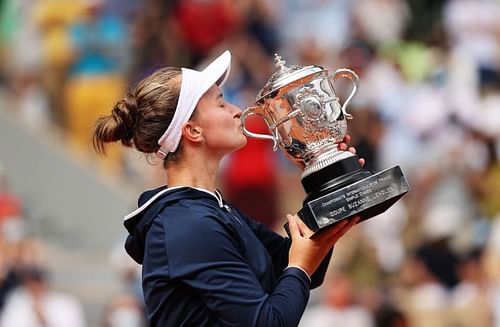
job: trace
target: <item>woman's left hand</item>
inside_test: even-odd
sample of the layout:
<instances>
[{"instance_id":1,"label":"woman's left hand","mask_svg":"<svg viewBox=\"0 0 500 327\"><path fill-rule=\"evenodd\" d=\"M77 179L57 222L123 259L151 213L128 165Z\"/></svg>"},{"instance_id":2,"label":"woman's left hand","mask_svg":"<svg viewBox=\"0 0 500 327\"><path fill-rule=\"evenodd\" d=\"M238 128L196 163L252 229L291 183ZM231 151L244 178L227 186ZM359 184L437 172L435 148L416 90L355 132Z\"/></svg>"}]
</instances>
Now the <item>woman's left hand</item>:
<instances>
[{"instance_id":1,"label":"woman's left hand","mask_svg":"<svg viewBox=\"0 0 500 327\"><path fill-rule=\"evenodd\" d=\"M349 143L351 139L350 135L346 134L346 135L342 141L342 142L338 144L338 150L343 151L348 151L356 155L356 151L355 147L348 147L347 143ZM294 161L294 163L300 168L298 169L304 170L305 168L305 164L301 161ZM363 158L359 158L358 161L362 168L365 164L365 159Z\"/></svg>"},{"instance_id":2,"label":"woman's left hand","mask_svg":"<svg viewBox=\"0 0 500 327\"><path fill-rule=\"evenodd\" d=\"M344 138L341 143L338 144L338 149L341 151L348 151L354 154L356 154L356 149L353 147L348 147L347 143L349 143L351 139L350 135L346 134ZM358 160L359 164L363 167L365 163L365 159L363 158L359 158Z\"/></svg>"}]
</instances>

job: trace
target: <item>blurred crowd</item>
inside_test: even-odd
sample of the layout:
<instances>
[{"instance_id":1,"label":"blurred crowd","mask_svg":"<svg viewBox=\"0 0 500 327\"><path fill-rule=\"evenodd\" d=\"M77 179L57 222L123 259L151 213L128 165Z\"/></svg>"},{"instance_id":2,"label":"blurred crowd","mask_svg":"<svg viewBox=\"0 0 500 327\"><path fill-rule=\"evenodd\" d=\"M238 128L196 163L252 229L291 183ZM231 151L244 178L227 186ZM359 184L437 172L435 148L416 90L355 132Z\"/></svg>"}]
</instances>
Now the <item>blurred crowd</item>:
<instances>
[{"instance_id":1,"label":"blurred crowd","mask_svg":"<svg viewBox=\"0 0 500 327\"><path fill-rule=\"evenodd\" d=\"M141 188L163 183L158 169L146 169L136 155L113 147L108 159L94 157L91 147L92 124L99 115L108 114L114 104L143 77L161 66L203 66L203 61L229 48L233 56L232 73L224 89L225 98L243 108L252 105L257 94L275 70L273 55L278 52L288 64L319 65L329 69L350 68L360 76L361 85L348 110L354 116L348 127L353 144L372 172L400 164L412 190L388 212L363 223L341 241L334 254L334 264L323 288L314 295L300 325L317 327L326 326L500 326L500 0L179 0L0 0L0 86L16 103L10 110L36 131L58 130L70 149L102 166L103 171L117 173ZM66 294L53 294L44 314L38 304L40 290L50 291L36 241L21 233L22 202L4 186L0 190L0 326L15 326L3 321L13 314L8 310L23 310L22 300L32 319L51 319L50 306L65 306L72 326L85 325L85 318L76 299ZM281 232L285 213L299 210L304 196L297 169L272 148L271 142L250 139L248 146L225 160L220 186L226 197L252 216ZM104 326L141 326L141 299L135 288L135 267L122 268L131 290L111 301ZM249 130L267 133L262 120L249 120ZM341 100L345 85L337 85Z\"/></svg>"}]
</instances>

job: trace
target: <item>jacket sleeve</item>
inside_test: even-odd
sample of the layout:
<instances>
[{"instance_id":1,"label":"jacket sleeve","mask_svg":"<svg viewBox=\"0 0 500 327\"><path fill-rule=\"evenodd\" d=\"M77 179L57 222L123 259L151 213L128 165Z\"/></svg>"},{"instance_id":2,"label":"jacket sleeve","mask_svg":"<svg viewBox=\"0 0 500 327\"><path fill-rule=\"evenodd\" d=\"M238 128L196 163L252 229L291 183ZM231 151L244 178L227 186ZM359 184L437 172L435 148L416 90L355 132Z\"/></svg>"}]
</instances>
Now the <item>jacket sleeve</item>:
<instances>
[{"instance_id":1,"label":"jacket sleeve","mask_svg":"<svg viewBox=\"0 0 500 327\"><path fill-rule=\"evenodd\" d=\"M165 233L169 271L170 277L174 280L181 281L197 291L209 310L214 313L223 325L232 326L297 326L306 306L309 296L309 280L306 274L298 268L292 268L286 269L277 281L272 294L267 294L262 288L255 275L242 256L239 250L239 240L231 226L225 224L212 217L204 217L195 225L190 224L188 228L175 228L175 232ZM167 225L165 230L169 230Z\"/></svg>"},{"instance_id":2,"label":"jacket sleeve","mask_svg":"<svg viewBox=\"0 0 500 327\"><path fill-rule=\"evenodd\" d=\"M273 231L263 224L252 219L242 213L238 211L239 216L243 218L254 233L264 246L270 255L271 255L275 270L278 274L284 271L288 264L289 249L291 245L291 241L288 237L284 237Z\"/></svg>"},{"instance_id":3,"label":"jacket sleeve","mask_svg":"<svg viewBox=\"0 0 500 327\"><path fill-rule=\"evenodd\" d=\"M273 231L264 225L250 218L239 212L242 217L247 221L247 223L268 251L273 259L274 267L277 273L284 271L288 264L289 251L291 244L291 239L287 237L284 237ZM318 268L311 277L311 283L310 288L313 289L319 286L323 283L325 275L328 269L333 250L332 248L322 261Z\"/></svg>"}]
</instances>

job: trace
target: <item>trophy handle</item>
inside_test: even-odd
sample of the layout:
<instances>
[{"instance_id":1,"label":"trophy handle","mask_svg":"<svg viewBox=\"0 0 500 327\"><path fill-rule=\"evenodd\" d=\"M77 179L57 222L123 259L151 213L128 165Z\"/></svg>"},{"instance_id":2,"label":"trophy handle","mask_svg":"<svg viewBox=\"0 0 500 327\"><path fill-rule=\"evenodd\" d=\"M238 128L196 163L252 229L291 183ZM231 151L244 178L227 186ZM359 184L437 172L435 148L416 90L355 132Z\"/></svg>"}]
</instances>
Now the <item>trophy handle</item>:
<instances>
[{"instance_id":1,"label":"trophy handle","mask_svg":"<svg viewBox=\"0 0 500 327\"><path fill-rule=\"evenodd\" d=\"M247 107L242 113L241 117L242 127L243 131L246 136L255 138L259 139L272 140L273 142L273 151L277 151L278 145L276 138L274 136L265 134L255 133L248 130L247 129L245 125L246 119L250 116L255 115L259 115L263 117L265 117L263 111L264 108L261 106L253 106L251 107ZM267 125L267 120L266 123Z\"/></svg>"},{"instance_id":2,"label":"trophy handle","mask_svg":"<svg viewBox=\"0 0 500 327\"><path fill-rule=\"evenodd\" d=\"M347 114L346 108L350 101L357 91L357 90L359 83L359 78L357 74L353 71L349 69L343 68L335 71L333 75L331 75L333 82L334 82L341 78L346 78L350 79L353 83L353 87L350 94L345 101L341 108L341 109L343 113L348 119L352 119L352 115L348 113Z\"/></svg>"}]
</instances>

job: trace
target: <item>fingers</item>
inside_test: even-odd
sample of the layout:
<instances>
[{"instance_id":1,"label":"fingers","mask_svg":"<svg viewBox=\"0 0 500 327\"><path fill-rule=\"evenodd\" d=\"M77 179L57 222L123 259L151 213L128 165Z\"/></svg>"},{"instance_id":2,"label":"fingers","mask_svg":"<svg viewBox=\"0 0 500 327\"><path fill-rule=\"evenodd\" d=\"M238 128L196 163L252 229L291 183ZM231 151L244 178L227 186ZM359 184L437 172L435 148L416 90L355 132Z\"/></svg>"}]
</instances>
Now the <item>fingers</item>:
<instances>
[{"instance_id":1,"label":"fingers","mask_svg":"<svg viewBox=\"0 0 500 327\"><path fill-rule=\"evenodd\" d=\"M323 242L328 240L337 234L349 221L348 219L345 219L341 221L328 228L327 230L323 231L315 236L318 241Z\"/></svg>"},{"instance_id":2,"label":"fingers","mask_svg":"<svg viewBox=\"0 0 500 327\"><path fill-rule=\"evenodd\" d=\"M361 217L357 216L352 218L344 220L345 222L341 227L337 229L337 232L330 236L326 241L332 243L332 245L336 243L344 234L356 224L359 222L360 218Z\"/></svg>"},{"instance_id":3,"label":"fingers","mask_svg":"<svg viewBox=\"0 0 500 327\"><path fill-rule=\"evenodd\" d=\"M348 147L348 145L347 145L351 140L351 139L350 135L346 134L344 138L338 145L338 149L341 151L349 151L355 154L356 152L355 148L353 147Z\"/></svg>"},{"instance_id":4,"label":"fingers","mask_svg":"<svg viewBox=\"0 0 500 327\"><path fill-rule=\"evenodd\" d=\"M332 245L336 243L345 233L355 225L358 223L361 218L359 216L355 216L355 217L347 219L345 219L335 225L331 232L329 232L327 237L324 241L332 244Z\"/></svg>"},{"instance_id":5,"label":"fingers","mask_svg":"<svg viewBox=\"0 0 500 327\"><path fill-rule=\"evenodd\" d=\"M338 144L338 150L343 151L348 151L354 154L357 152L355 147L348 147L348 145L346 145L350 142L351 138L350 135L347 134L344 138L341 143ZM365 163L365 159L363 158L359 158L358 161L361 167L364 167Z\"/></svg>"},{"instance_id":6,"label":"fingers","mask_svg":"<svg viewBox=\"0 0 500 327\"><path fill-rule=\"evenodd\" d=\"M287 218L289 227L290 235L292 241L299 237L306 238L310 238L314 236L317 242L324 243L330 243L333 245L339 239L351 228L360 221L361 217L357 216L347 219L342 220L323 232L322 233L314 234L304 222L296 215L287 214Z\"/></svg>"},{"instance_id":7,"label":"fingers","mask_svg":"<svg viewBox=\"0 0 500 327\"><path fill-rule=\"evenodd\" d=\"M309 238L313 235L313 231L309 229L309 227L296 215L294 216L296 222L302 235L308 238Z\"/></svg>"},{"instance_id":8,"label":"fingers","mask_svg":"<svg viewBox=\"0 0 500 327\"><path fill-rule=\"evenodd\" d=\"M347 220L349 221L339 232L339 233L343 233L347 232L350 228L357 224L361 219L359 216L356 216L349 219Z\"/></svg>"},{"instance_id":9,"label":"fingers","mask_svg":"<svg viewBox=\"0 0 500 327\"><path fill-rule=\"evenodd\" d=\"M294 162L299 169L303 171L304 170L306 166L304 162L302 161L294 161Z\"/></svg>"},{"instance_id":10,"label":"fingers","mask_svg":"<svg viewBox=\"0 0 500 327\"><path fill-rule=\"evenodd\" d=\"M296 217L293 216L289 214L286 214L289 225L290 235L292 239L292 241L296 238L300 236L301 236L301 234L299 226L298 226Z\"/></svg>"}]
</instances>

